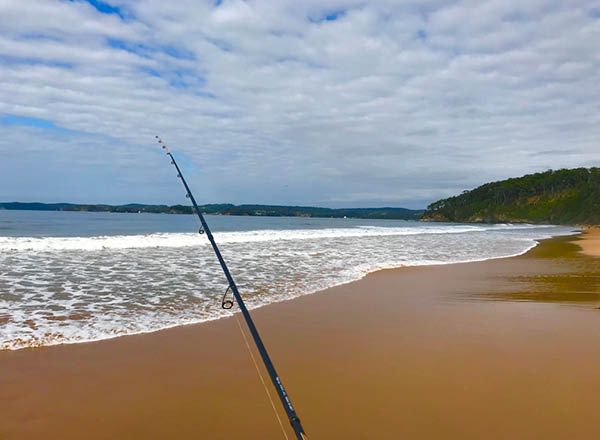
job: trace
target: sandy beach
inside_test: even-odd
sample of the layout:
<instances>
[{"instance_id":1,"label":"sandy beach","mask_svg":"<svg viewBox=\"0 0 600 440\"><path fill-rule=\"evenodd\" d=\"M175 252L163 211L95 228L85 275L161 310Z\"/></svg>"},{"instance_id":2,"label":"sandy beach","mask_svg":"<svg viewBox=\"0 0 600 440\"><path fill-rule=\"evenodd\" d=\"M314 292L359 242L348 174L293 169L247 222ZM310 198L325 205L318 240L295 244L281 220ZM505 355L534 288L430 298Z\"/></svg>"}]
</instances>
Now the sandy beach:
<instances>
[{"instance_id":1,"label":"sandy beach","mask_svg":"<svg viewBox=\"0 0 600 440\"><path fill-rule=\"evenodd\" d=\"M523 256L475 263L405 268L376 272L362 280L253 311L257 324L311 439L419 439L599 438L597 411L600 406L600 281L599 234L597 228L578 236L546 240ZM228 319L98 342L0 352L0 439L184 439L284 439L234 320Z\"/></svg>"},{"instance_id":2,"label":"sandy beach","mask_svg":"<svg viewBox=\"0 0 600 440\"><path fill-rule=\"evenodd\" d=\"M578 244L581 248L581 252L587 255L594 256L600 256L600 227L597 226L586 227L584 235L583 234L584 239L579 241Z\"/></svg>"}]
</instances>

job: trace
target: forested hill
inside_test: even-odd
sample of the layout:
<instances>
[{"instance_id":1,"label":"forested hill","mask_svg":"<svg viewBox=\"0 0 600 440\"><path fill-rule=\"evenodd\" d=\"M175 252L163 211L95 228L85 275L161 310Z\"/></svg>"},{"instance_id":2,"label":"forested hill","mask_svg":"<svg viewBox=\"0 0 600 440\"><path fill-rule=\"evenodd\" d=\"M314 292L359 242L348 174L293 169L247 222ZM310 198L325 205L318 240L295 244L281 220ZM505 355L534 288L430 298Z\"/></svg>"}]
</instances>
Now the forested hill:
<instances>
[{"instance_id":1,"label":"forested hill","mask_svg":"<svg viewBox=\"0 0 600 440\"><path fill-rule=\"evenodd\" d=\"M577 168L543 172L486 184L457 196L435 202L429 205L422 219L433 221L472 222L518 222L564 224L600 224L600 168Z\"/></svg>"},{"instance_id":2,"label":"forested hill","mask_svg":"<svg viewBox=\"0 0 600 440\"><path fill-rule=\"evenodd\" d=\"M401 208L347 208L337 209L313 207L263 205L208 204L200 206L201 211L206 214L252 216L277 216L340 218L389 219L418 220L424 211ZM86 204L54 203L55 204L10 202L11 203L0 203L0 209L15 210L69 211L100 212L133 213L192 214L191 206L177 205L170 206L162 205L128 204L124 205Z\"/></svg>"}]
</instances>

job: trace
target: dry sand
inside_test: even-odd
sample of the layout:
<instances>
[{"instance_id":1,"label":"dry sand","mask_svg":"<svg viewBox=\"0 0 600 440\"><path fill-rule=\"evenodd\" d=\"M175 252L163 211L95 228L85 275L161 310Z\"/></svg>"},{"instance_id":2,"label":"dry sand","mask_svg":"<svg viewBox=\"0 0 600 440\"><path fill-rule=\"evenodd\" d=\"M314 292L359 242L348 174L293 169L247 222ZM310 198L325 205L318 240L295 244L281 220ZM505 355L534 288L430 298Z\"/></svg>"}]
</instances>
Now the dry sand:
<instances>
[{"instance_id":1,"label":"dry sand","mask_svg":"<svg viewBox=\"0 0 600 440\"><path fill-rule=\"evenodd\" d=\"M578 439L599 438L600 378L600 259L582 255L574 240L562 238L546 241L524 256L478 263L398 269L374 273L360 281L254 311L256 322L311 439L535 439ZM233 318L108 341L0 353L0 439L279 439L283 438Z\"/></svg>"},{"instance_id":2,"label":"dry sand","mask_svg":"<svg viewBox=\"0 0 600 440\"><path fill-rule=\"evenodd\" d=\"M600 226L594 226L592 227L588 227L583 231L584 239L577 243L581 246L583 254L593 256L600 257Z\"/></svg>"}]
</instances>

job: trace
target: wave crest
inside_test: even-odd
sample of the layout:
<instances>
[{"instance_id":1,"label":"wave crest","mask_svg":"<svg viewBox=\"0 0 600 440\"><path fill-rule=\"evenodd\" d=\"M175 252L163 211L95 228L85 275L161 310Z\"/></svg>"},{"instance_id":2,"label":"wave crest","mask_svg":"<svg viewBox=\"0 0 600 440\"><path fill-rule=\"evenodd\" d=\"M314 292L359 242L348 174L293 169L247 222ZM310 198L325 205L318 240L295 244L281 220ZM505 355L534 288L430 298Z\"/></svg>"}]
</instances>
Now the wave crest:
<instances>
[{"instance_id":1,"label":"wave crest","mask_svg":"<svg viewBox=\"0 0 600 440\"><path fill-rule=\"evenodd\" d=\"M214 234L218 243L241 243L262 242L284 240L302 240L391 236L427 235L432 234L459 234L491 231L513 230L547 227L552 226L499 224L501 225L425 225L421 227L394 227L362 226L351 228L308 229L274 230L259 230L236 232L219 232ZM96 236L88 237L0 237L0 250L5 251L97 251L106 249L167 248L174 248L200 246L208 244L206 237L195 233L155 233L140 235Z\"/></svg>"}]
</instances>

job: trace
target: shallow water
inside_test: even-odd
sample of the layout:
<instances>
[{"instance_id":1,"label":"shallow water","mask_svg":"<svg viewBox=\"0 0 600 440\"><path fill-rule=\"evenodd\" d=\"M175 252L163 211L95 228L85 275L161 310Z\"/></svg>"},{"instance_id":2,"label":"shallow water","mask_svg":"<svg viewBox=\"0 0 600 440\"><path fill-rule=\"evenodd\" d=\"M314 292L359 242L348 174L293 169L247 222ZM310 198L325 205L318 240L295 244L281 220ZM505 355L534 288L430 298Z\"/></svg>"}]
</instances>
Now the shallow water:
<instances>
[{"instance_id":1,"label":"shallow water","mask_svg":"<svg viewBox=\"0 0 600 440\"><path fill-rule=\"evenodd\" d=\"M5 349L102 339L219 318L228 314L220 305L226 283L206 238L196 233L198 224L193 216L175 215L18 211L0 211L0 347ZM358 279L370 272L383 268L474 261L520 254L534 246L539 239L572 233L572 228L528 225L472 225L368 220L206 216L242 293L251 308L287 299Z\"/></svg>"}]
</instances>

